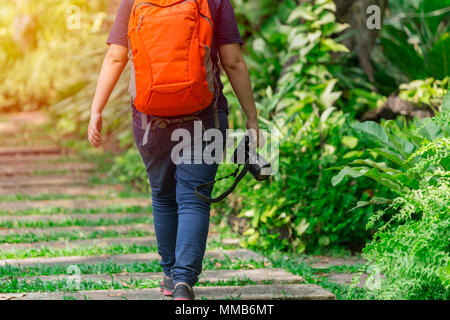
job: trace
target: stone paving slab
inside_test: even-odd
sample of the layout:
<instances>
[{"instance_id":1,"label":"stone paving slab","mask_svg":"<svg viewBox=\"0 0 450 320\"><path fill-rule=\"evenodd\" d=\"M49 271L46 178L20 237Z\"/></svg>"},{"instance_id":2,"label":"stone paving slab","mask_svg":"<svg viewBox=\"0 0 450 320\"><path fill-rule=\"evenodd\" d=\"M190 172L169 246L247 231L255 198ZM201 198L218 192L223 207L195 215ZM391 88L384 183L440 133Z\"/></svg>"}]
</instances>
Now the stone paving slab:
<instances>
[{"instance_id":1,"label":"stone paving slab","mask_svg":"<svg viewBox=\"0 0 450 320\"><path fill-rule=\"evenodd\" d=\"M37 137L33 136L21 137L8 136L10 137L6 137L0 138L0 146L15 146L19 145L24 146L42 146L55 145L56 141L56 139L50 139L50 137Z\"/></svg>"},{"instance_id":2,"label":"stone paving slab","mask_svg":"<svg viewBox=\"0 0 450 320\"><path fill-rule=\"evenodd\" d=\"M62 257L48 258L44 257L23 259L14 259L0 260L0 266L5 266L6 264L14 266L24 266L22 267L32 266L37 264L50 266L55 265L89 264L96 264L111 261L115 263L123 263L146 262L151 260L160 259L159 255L156 253L148 253L144 254L109 255L101 256L78 256ZM249 250L243 249L224 250L221 249L207 250L205 259L212 259L223 260L226 256L232 260L240 260L247 261L251 260L268 262L267 259L259 254Z\"/></svg>"},{"instance_id":3,"label":"stone paving slab","mask_svg":"<svg viewBox=\"0 0 450 320\"><path fill-rule=\"evenodd\" d=\"M50 235L56 233L71 232L71 233L75 232L80 235L97 231L116 231L119 233L125 233L129 232L133 230L137 230L147 232L154 233L154 229L153 225L147 224L126 224L128 225L92 226L83 226L61 227L39 228L0 228L0 236L13 235L35 234L36 235Z\"/></svg>"},{"instance_id":4,"label":"stone paving slab","mask_svg":"<svg viewBox=\"0 0 450 320\"><path fill-rule=\"evenodd\" d=\"M100 188L96 188L89 186L85 185L75 186L63 186L65 185L57 187L53 186L26 187L16 187L0 188L0 196L13 196L13 195L30 196L60 195L82 197L101 197L112 196L116 195L120 190L111 187L106 185Z\"/></svg>"},{"instance_id":5,"label":"stone paving slab","mask_svg":"<svg viewBox=\"0 0 450 320\"><path fill-rule=\"evenodd\" d=\"M15 164L4 165L0 166L0 176L4 175L8 176L23 175L32 175L39 171L44 172L68 171L72 172L83 171L91 171L97 168L97 165L90 163L85 163L68 162L64 163L54 163L50 164L48 163L34 164L30 164L26 165L21 163Z\"/></svg>"},{"instance_id":6,"label":"stone paving slab","mask_svg":"<svg viewBox=\"0 0 450 320\"><path fill-rule=\"evenodd\" d=\"M113 220L143 218L153 218L151 213L120 213L98 213L72 214L74 213L66 214L61 214L39 215L0 215L0 222L13 221L23 221L36 222L40 221L60 223L69 220L87 220L95 222L99 222L103 220Z\"/></svg>"},{"instance_id":7,"label":"stone paving slab","mask_svg":"<svg viewBox=\"0 0 450 320\"><path fill-rule=\"evenodd\" d=\"M232 238L225 238L227 239L222 239L221 242L223 245L239 245L241 241L240 239Z\"/></svg>"},{"instance_id":8,"label":"stone paving slab","mask_svg":"<svg viewBox=\"0 0 450 320\"><path fill-rule=\"evenodd\" d=\"M58 154L62 153L62 149L60 147L56 146L19 146L7 147L9 146L4 147L0 146L0 156L4 157L7 156L19 154Z\"/></svg>"},{"instance_id":9,"label":"stone paving slab","mask_svg":"<svg viewBox=\"0 0 450 320\"><path fill-rule=\"evenodd\" d=\"M335 296L326 290L316 285L310 284L292 284L288 285L263 285L241 286L203 287L195 287L194 291L198 300L204 298L212 300L227 300L231 299L248 300L272 300L276 299L281 300L335 300ZM84 291L64 294L62 293L41 293L19 294L0 294L0 299L35 300L60 300L66 297L72 297L77 299L102 300L149 300L172 299L166 298L159 292L159 289L142 289L140 290L116 290Z\"/></svg>"},{"instance_id":10,"label":"stone paving slab","mask_svg":"<svg viewBox=\"0 0 450 320\"><path fill-rule=\"evenodd\" d=\"M6 211L17 211L29 209L50 208L62 208L71 210L78 209L96 209L115 205L134 206L140 206L145 207L151 205L151 200L143 198L125 198L121 199L95 199L87 200L81 199L59 200L30 201L10 202L2 203L0 209Z\"/></svg>"},{"instance_id":11,"label":"stone paving slab","mask_svg":"<svg viewBox=\"0 0 450 320\"><path fill-rule=\"evenodd\" d=\"M84 184L88 183L90 177L88 175L79 173L81 174L73 174L53 175L47 176L41 175L26 177L21 177L21 176L12 178L10 177L0 177L0 188L5 189L9 188L12 189L16 189L24 187L28 187L63 186L80 184Z\"/></svg>"},{"instance_id":12,"label":"stone paving slab","mask_svg":"<svg viewBox=\"0 0 450 320\"><path fill-rule=\"evenodd\" d=\"M303 278L281 269L264 268L266 269L232 270L205 270L199 277L199 283L203 284L208 283L214 283L231 281L236 280L249 280L257 284L264 284L264 282L271 281L271 284L291 284L304 282ZM163 272L158 272L154 273L124 273L109 275L111 274L99 274L80 275L80 281L101 282L111 283L112 281L117 282L128 282L131 280L161 280L163 276ZM66 279L70 279L70 275L64 275L45 276L40 276L21 278L16 279L25 279L30 281L34 281L38 279L44 282L58 281Z\"/></svg>"},{"instance_id":13,"label":"stone paving slab","mask_svg":"<svg viewBox=\"0 0 450 320\"><path fill-rule=\"evenodd\" d=\"M5 114L6 120L4 121L0 121L0 136L6 136L14 134L21 131L22 136L26 134L21 130L21 126L25 124L29 126L39 126L46 123L50 120L47 115L40 111L35 111L33 112L25 112Z\"/></svg>"},{"instance_id":14,"label":"stone paving slab","mask_svg":"<svg viewBox=\"0 0 450 320\"><path fill-rule=\"evenodd\" d=\"M333 266L354 265L361 264L365 264L366 262L365 260L357 258L337 258L326 256L317 256L309 258L308 257L308 262L310 263L312 268L317 269L327 269Z\"/></svg>"}]
</instances>

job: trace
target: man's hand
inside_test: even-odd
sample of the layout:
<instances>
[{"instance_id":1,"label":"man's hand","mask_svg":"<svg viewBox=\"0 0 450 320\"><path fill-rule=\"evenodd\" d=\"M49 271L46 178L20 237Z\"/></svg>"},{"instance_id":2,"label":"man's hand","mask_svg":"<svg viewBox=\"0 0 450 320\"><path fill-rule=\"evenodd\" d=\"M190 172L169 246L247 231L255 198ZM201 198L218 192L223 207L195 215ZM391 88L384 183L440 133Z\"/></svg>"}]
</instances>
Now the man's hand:
<instances>
[{"instance_id":1,"label":"man's hand","mask_svg":"<svg viewBox=\"0 0 450 320\"><path fill-rule=\"evenodd\" d=\"M101 113L91 113L90 123L88 129L88 139L91 144L95 147L100 147L103 143L102 136L101 138L102 124L102 117Z\"/></svg>"},{"instance_id":2,"label":"man's hand","mask_svg":"<svg viewBox=\"0 0 450 320\"><path fill-rule=\"evenodd\" d=\"M248 119L246 123L247 128L249 132L252 136L253 140L257 142L257 147L258 147L262 148L265 144L265 140L263 135L259 128L258 122L257 119Z\"/></svg>"}]
</instances>

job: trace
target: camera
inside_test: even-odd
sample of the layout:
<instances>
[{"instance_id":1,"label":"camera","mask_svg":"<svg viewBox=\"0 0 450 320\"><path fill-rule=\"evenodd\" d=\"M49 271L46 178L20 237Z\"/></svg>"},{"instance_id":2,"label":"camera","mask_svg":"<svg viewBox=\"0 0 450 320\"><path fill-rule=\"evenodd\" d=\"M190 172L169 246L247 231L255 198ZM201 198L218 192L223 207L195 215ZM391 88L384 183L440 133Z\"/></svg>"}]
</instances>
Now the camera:
<instances>
[{"instance_id":1,"label":"camera","mask_svg":"<svg viewBox=\"0 0 450 320\"><path fill-rule=\"evenodd\" d=\"M238 166L234 173L216 180L200 185L194 188L194 193L196 197L208 203L216 203L221 201L224 199L234 191L237 185L245 176L249 172L258 181L263 181L268 179L272 172L272 168L270 163L256 152L256 145L250 135L246 134L231 157L232 162L238 165ZM200 191L212 187L218 181L229 178L234 176L235 180L231 187L229 188L223 193L215 198L211 198L208 196L201 193ZM242 170L240 169L243 164Z\"/></svg>"},{"instance_id":2,"label":"camera","mask_svg":"<svg viewBox=\"0 0 450 320\"><path fill-rule=\"evenodd\" d=\"M258 181L263 181L269 178L272 172L271 164L263 157L257 153L256 148L256 144L250 134L246 134L242 140L233 154L231 160L234 164L246 165L248 166L248 170L254 178Z\"/></svg>"}]
</instances>

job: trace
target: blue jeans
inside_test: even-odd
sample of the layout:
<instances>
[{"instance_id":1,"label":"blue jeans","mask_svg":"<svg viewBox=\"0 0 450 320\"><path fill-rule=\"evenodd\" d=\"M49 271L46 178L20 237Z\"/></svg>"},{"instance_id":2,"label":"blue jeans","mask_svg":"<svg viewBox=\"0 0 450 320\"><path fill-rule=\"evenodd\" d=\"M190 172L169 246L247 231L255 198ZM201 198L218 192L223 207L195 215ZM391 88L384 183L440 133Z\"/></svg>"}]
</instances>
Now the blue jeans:
<instances>
[{"instance_id":1,"label":"blue jeans","mask_svg":"<svg viewBox=\"0 0 450 320\"><path fill-rule=\"evenodd\" d=\"M192 286L196 283L202 270L202 263L205 252L209 228L210 214L210 204L199 200L194 193L194 188L201 184L214 180L219 164L207 164L203 162L199 164L175 164L171 158L172 149L178 142L171 142L172 133L175 129L182 128L188 130L194 137L194 125L193 120L182 124L173 124L165 128L156 128L150 131L147 144L143 146L143 138L145 131L142 127L142 115L132 106L133 118L133 132L136 144L146 168L151 187L154 226L157 240L158 252L161 257L161 265L165 274L173 279L174 283L184 282ZM198 115L202 121L205 130L215 127L213 110L210 106ZM224 138L228 127L228 118L225 112L219 110L220 129ZM213 188L205 191L205 195L210 196ZM226 137L223 142L225 147ZM202 143L203 149L206 143Z\"/></svg>"}]
</instances>

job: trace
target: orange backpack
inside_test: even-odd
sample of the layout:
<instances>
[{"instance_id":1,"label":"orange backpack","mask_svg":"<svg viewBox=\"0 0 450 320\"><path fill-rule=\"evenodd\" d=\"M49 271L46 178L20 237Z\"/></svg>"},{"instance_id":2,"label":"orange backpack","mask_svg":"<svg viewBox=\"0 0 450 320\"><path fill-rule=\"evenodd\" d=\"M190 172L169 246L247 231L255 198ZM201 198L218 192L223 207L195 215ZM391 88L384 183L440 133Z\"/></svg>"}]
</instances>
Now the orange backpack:
<instances>
[{"instance_id":1,"label":"orange backpack","mask_svg":"<svg viewBox=\"0 0 450 320\"><path fill-rule=\"evenodd\" d=\"M129 22L128 35L134 69L131 76L135 78L135 90L134 105L138 111L155 116L174 116L191 114L207 108L213 101L216 86L211 57L211 51L213 35L213 23L209 7L208 0L135 0Z\"/></svg>"}]
</instances>

